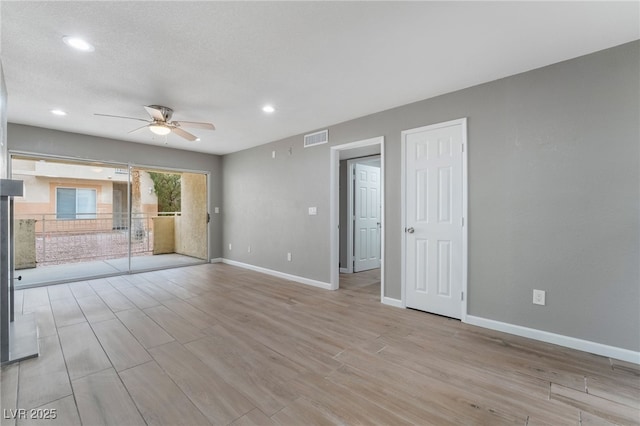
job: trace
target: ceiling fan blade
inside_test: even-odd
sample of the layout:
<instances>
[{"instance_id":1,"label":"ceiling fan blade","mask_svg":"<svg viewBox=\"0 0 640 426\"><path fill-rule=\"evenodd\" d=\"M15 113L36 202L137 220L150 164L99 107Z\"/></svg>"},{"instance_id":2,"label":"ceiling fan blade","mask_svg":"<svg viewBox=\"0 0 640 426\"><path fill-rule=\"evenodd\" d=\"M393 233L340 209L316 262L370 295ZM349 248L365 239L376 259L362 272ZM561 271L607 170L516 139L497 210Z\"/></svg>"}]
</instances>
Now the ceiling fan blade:
<instances>
[{"instance_id":1,"label":"ceiling fan blade","mask_svg":"<svg viewBox=\"0 0 640 426\"><path fill-rule=\"evenodd\" d=\"M187 127L204 129L209 130L215 130L215 126L211 123L200 122L182 121L175 121L171 123L182 127Z\"/></svg>"},{"instance_id":2,"label":"ceiling fan blade","mask_svg":"<svg viewBox=\"0 0 640 426\"><path fill-rule=\"evenodd\" d=\"M148 124L149 120L141 119L139 118L122 116L105 114L96 113L93 115L100 116L108 117L119 118L128 119L141 121L146 122L147 122Z\"/></svg>"},{"instance_id":3,"label":"ceiling fan blade","mask_svg":"<svg viewBox=\"0 0 640 426\"><path fill-rule=\"evenodd\" d=\"M128 132L128 134L130 134L138 131L142 129L150 127L148 126L150 125L147 125L140 127Z\"/></svg>"},{"instance_id":4,"label":"ceiling fan blade","mask_svg":"<svg viewBox=\"0 0 640 426\"><path fill-rule=\"evenodd\" d=\"M161 121L165 121L165 118L161 110L148 106L144 106L145 109L151 117L155 120Z\"/></svg>"},{"instance_id":5,"label":"ceiling fan blade","mask_svg":"<svg viewBox=\"0 0 640 426\"><path fill-rule=\"evenodd\" d=\"M172 127L172 132L190 141L194 141L198 138L196 136L179 128L180 127Z\"/></svg>"}]
</instances>

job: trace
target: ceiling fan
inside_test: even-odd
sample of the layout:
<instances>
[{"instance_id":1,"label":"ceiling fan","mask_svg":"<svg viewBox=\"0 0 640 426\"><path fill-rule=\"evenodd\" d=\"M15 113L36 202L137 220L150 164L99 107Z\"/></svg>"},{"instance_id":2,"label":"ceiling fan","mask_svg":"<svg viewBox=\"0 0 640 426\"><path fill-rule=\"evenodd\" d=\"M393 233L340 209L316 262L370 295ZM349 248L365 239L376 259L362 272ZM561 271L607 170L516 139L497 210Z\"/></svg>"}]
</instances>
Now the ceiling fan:
<instances>
[{"instance_id":1,"label":"ceiling fan","mask_svg":"<svg viewBox=\"0 0 640 426\"><path fill-rule=\"evenodd\" d=\"M128 132L132 133L142 129L147 128L156 135L166 135L172 132L181 137L190 141L194 141L198 139L196 136L182 129L182 127L187 127L204 129L209 130L215 130L215 126L211 123L186 121L171 121L173 110L167 107L158 105L143 106L152 119L151 120L141 119L139 118L96 113L95 115L100 116L120 118L128 119L146 122L146 125Z\"/></svg>"}]
</instances>

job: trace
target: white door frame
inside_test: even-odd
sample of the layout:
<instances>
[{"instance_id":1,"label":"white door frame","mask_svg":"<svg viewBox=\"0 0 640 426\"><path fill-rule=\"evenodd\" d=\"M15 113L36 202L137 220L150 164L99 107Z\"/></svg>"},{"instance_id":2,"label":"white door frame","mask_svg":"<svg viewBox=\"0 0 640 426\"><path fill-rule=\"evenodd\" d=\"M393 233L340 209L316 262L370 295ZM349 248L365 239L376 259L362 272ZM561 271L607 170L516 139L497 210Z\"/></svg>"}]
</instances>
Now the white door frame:
<instances>
[{"instance_id":1,"label":"white door frame","mask_svg":"<svg viewBox=\"0 0 640 426\"><path fill-rule=\"evenodd\" d=\"M339 288L339 180L339 170L340 152L346 150L375 145L380 145L380 158L381 164L380 171L381 193L381 285L381 301L383 300L384 294L385 244L384 232L385 228L385 173L385 160L384 137L381 136L330 147L330 255L330 289L335 290Z\"/></svg>"},{"instance_id":2,"label":"white door frame","mask_svg":"<svg viewBox=\"0 0 640 426\"><path fill-rule=\"evenodd\" d=\"M378 158L382 161L380 153L369 156L347 160L347 171L348 175L347 180L348 185L347 200L347 208L350 215L347 222L347 267L342 269L346 269L348 273L354 273L354 236L353 217L352 213L354 210L355 202L353 178L353 173L356 163L366 163L368 159L374 159ZM380 198L382 204L382 193ZM382 247L382 241L381 243L381 249Z\"/></svg>"},{"instance_id":3,"label":"white door frame","mask_svg":"<svg viewBox=\"0 0 640 426\"><path fill-rule=\"evenodd\" d=\"M347 266L346 264L347 273L353 273L354 269L353 265L354 259L353 253L354 249L354 241L353 234L354 230L353 221L354 196L353 179L353 168L355 164L355 160L347 160L347 208L348 212L347 223Z\"/></svg>"},{"instance_id":4,"label":"white door frame","mask_svg":"<svg viewBox=\"0 0 640 426\"><path fill-rule=\"evenodd\" d=\"M400 231L402 236L401 249L401 296L402 306L406 307L406 223L406 145L405 136L412 133L419 132L457 125L462 125L462 145L463 149L462 156L462 217L464 222L462 232L462 288L463 294L461 318L461 322L466 322L468 297L467 269L468 263L468 188L467 165L467 154L468 150L467 139L467 117L449 121L407 130L401 131L401 226Z\"/></svg>"}]
</instances>

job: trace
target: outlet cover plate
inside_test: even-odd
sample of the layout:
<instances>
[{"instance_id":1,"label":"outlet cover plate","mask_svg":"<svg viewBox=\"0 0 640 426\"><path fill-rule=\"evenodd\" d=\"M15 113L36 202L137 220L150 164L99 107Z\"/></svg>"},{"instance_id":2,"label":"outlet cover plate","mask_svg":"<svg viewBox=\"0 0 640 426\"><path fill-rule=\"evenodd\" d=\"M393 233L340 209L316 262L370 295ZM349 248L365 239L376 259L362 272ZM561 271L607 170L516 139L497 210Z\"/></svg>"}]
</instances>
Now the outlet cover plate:
<instances>
[{"instance_id":1,"label":"outlet cover plate","mask_svg":"<svg viewBox=\"0 0 640 426\"><path fill-rule=\"evenodd\" d=\"M543 307L546 303L546 292L542 290L538 290L534 289L533 292L533 304L539 305L543 305Z\"/></svg>"}]
</instances>

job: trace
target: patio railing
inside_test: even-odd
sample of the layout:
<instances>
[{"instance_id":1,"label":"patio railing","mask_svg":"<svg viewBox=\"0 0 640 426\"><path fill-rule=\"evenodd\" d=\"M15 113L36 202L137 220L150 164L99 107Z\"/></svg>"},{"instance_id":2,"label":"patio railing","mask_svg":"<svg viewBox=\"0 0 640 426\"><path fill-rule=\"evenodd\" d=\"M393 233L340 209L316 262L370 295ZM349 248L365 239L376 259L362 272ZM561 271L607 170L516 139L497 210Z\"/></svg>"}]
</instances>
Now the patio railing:
<instances>
[{"instance_id":1,"label":"patio railing","mask_svg":"<svg viewBox=\"0 0 640 426\"><path fill-rule=\"evenodd\" d=\"M160 215L180 216L180 213L163 213L157 214L141 213L133 214L130 225L128 214L94 214L84 218L62 219L53 214L27 214L15 215L19 226L16 226L16 269L24 258L29 260L25 263L41 266L80 262L91 260L103 260L127 257L129 253L129 224L131 228L131 252L133 256L151 255L153 250L153 224L152 217ZM30 232L20 230L30 228Z\"/></svg>"}]
</instances>

